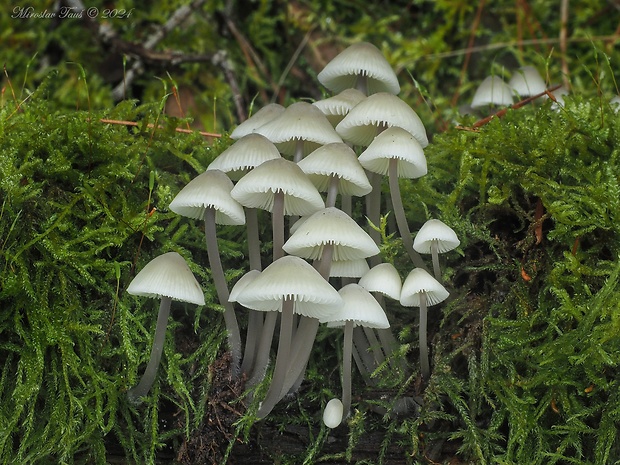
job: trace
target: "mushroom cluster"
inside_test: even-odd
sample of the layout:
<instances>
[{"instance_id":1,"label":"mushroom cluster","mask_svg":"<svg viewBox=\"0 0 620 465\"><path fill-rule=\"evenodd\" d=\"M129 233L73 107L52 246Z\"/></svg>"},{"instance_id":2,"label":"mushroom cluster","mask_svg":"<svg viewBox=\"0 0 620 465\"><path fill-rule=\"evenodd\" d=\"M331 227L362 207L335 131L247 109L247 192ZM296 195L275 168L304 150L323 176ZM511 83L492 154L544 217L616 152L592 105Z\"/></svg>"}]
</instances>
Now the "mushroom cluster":
<instances>
[{"instance_id":1,"label":"mushroom cluster","mask_svg":"<svg viewBox=\"0 0 620 465\"><path fill-rule=\"evenodd\" d=\"M443 302L449 294L443 286L438 255L460 245L455 232L439 220L430 219L413 239L401 198L399 182L418 178L428 173L424 149L429 143L423 124L414 110L396 95L401 91L396 75L382 53L371 43L357 43L344 50L319 73L318 80L335 95L313 104L298 102L286 107L268 104L230 133L235 142L212 162L208 168L182 189L170 204L170 209L180 215L204 221L208 265L223 312L232 359L232 376L245 378L249 393L271 373L269 388L258 405L257 416L263 419L283 397L301 385L320 325L343 328L342 398L330 401L323 416L326 426L337 427L351 410L351 372L353 359L364 376L370 374L386 361L405 371L411 369L392 357L398 342L392 333L384 299L420 308L420 374L426 383L431 373L426 338L427 307ZM231 288L226 279L218 250L216 227L220 224L245 227L249 270ZM404 247L414 267L404 282L392 263L383 263L380 254L381 236L374 228L388 212L384 206L390 205ZM155 290L139 291L149 295L162 295L162 322L168 318L169 301L172 297L204 305L204 299L163 292L165 286L158 284ZM144 396L153 381L160 355L155 354L147 369L150 377L130 392L133 397ZM257 210L264 210L271 215L271 237L260 237ZM421 254L431 254L435 278L430 275ZM271 244L271 257L261 257L261 241ZM236 318L247 313L245 339ZM158 324L155 345L160 345L166 329ZM149 264L130 285L130 292L136 289ZM275 358L270 355L275 333L279 326ZM389 190L389 200L381 197L384 183ZM353 215L361 209L366 215Z\"/></svg>"}]
</instances>

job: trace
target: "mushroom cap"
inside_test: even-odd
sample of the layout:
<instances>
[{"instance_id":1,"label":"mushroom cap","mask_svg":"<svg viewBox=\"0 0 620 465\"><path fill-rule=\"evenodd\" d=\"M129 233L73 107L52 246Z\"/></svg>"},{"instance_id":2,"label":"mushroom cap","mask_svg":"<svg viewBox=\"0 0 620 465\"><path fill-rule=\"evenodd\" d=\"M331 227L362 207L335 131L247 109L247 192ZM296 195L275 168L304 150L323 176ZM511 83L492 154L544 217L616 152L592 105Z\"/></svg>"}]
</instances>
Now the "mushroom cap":
<instances>
[{"instance_id":1,"label":"mushroom cap","mask_svg":"<svg viewBox=\"0 0 620 465\"><path fill-rule=\"evenodd\" d=\"M268 138L278 149L282 154L291 156L295 154L298 140L303 142L303 153L306 155L321 146L332 142L342 142L341 138L321 110L308 102L295 102L288 107L280 115L256 130L260 134Z\"/></svg>"},{"instance_id":2,"label":"mushroom cap","mask_svg":"<svg viewBox=\"0 0 620 465\"><path fill-rule=\"evenodd\" d=\"M427 306L435 305L445 300L449 296L449 292L432 276L422 268L415 268L409 274L405 280L402 287L400 299L401 305L409 307L420 307L420 294L425 292L427 300Z\"/></svg>"},{"instance_id":3,"label":"mushroom cap","mask_svg":"<svg viewBox=\"0 0 620 465\"><path fill-rule=\"evenodd\" d=\"M433 241L437 241L437 252L442 253L452 250L458 246L460 242L456 234L451 228L441 221L437 219L430 219L421 227L415 237L413 247L417 252L426 254L431 253L431 249Z\"/></svg>"},{"instance_id":4,"label":"mushroom cap","mask_svg":"<svg viewBox=\"0 0 620 465\"><path fill-rule=\"evenodd\" d=\"M256 113L246 120L238 125L230 134L230 139L239 139L248 134L256 132L257 128L265 124L280 115L285 109L282 105L275 103L271 103L259 109Z\"/></svg>"},{"instance_id":5,"label":"mushroom cap","mask_svg":"<svg viewBox=\"0 0 620 465\"><path fill-rule=\"evenodd\" d=\"M366 259L360 258L361 259L349 260L332 260L329 275L331 277L339 277L358 278L364 275L369 270L369 266Z\"/></svg>"},{"instance_id":6,"label":"mushroom cap","mask_svg":"<svg viewBox=\"0 0 620 465\"><path fill-rule=\"evenodd\" d=\"M480 84L475 93L470 107L477 108L490 105L504 106L513 104L513 92L511 87L503 81L501 77L493 75L488 77Z\"/></svg>"},{"instance_id":7,"label":"mushroom cap","mask_svg":"<svg viewBox=\"0 0 620 465\"><path fill-rule=\"evenodd\" d=\"M318 319L327 318L337 310L343 304L342 299L336 290L309 264L304 260L295 256L284 256L275 261L267 267L241 290L237 296L237 301L245 307L260 311L273 311L280 310L283 299L295 301L295 313Z\"/></svg>"},{"instance_id":8,"label":"mushroom cap","mask_svg":"<svg viewBox=\"0 0 620 465\"><path fill-rule=\"evenodd\" d=\"M390 324L382 307L372 295L365 289L355 282L344 286L338 291L343 300L343 304L336 312L326 319L321 319L321 322L340 322L353 321L356 326L381 329L389 328Z\"/></svg>"},{"instance_id":9,"label":"mushroom cap","mask_svg":"<svg viewBox=\"0 0 620 465\"><path fill-rule=\"evenodd\" d=\"M204 293L183 257L176 252L167 252L153 259L135 276L127 288L127 292L132 295L143 296L154 298L168 297L175 300L201 305L205 305Z\"/></svg>"},{"instance_id":10,"label":"mushroom cap","mask_svg":"<svg viewBox=\"0 0 620 465\"><path fill-rule=\"evenodd\" d=\"M313 105L320 109L325 114L327 118L334 127L347 115L349 111L367 97L363 92L356 89L348 88L336 95L325 99L313 102Z\"/></svg>"},{"instance_id":11,"label":"mushroom cap","mask_svg":"<svg viewBox=\"0 0 620 465\"><path fill-rule=\"evenodd\" d=\"M329 428L335 428L340 425L342 421L344 408L342 403L339 398L334 398L329 401L326 406L323 413L323 421L325 425Z\"/></svg>"},{"instance_id":12,"label":"mushroom cap","mask_svg":"<svg viewBox=\"0 0 620 465\"><path fill-rule=\"evenodd\" d=\"M284 212L288 215L309 215L325 207L323 199L316 188L297 164L283 158L266 161L255 168L238 181L231 192L231 196L245 207L263 209L271 212L273 208L274 196L277 191L284 191Z\"/></svg>"},{"instance_id":13,"label":"mushroom cap","mask_svg":"<svg viewBox=\"0 0 620 465\"><path fill-rule=\"evenodd\" d=\"M377 292L398 301L400 298L402 286L402 282L397 270L391 263L381 263L373 267L360 278L358 284L370 292Z\"/></svg>"},{"instance_id":14,"label":"mushroom cap","mask_svg":"<svg viewBox=\"0 0 620 465\"><path fill-rule=\"evenodd\" d=\"M610 99L610 105L615 112L616 112L620 111L620 95L616 95Z\"/></svg>"},{"instance_id":15,"label":"mushroom cap","mask_svg":"<svg viewBox=\"0 0 620 465\"><path fill-rule=\"evenodd\" d=\"M348 215L335 207L329 207L318 211L306 219L295 231L284 244L283 250L290 254L309 259L319 259L326 244L334 245L332 260L351 260L373 256L379 253L379 249L370 236Z\"/></svg>"},{"instance_id":16,"label":"mushroom cap","mask_svg":"<svg viewBox=\"0 0 620 465\"><path fill-rule=\"evenodd\" d=\"M224 172L217 170L208 170L192 179L175 197L168 207L175 213L191 218L203 219L207 208L212 208L216 210L215 220L217 224L230 225L240 225L245 224L245 215L242 207L231 195L233 183Z\"/></svg>"},{"instance_id":17,"label":"mushroom cap","mask_svg":"<svg viewBox=\"0 0 620 465\"><path fill-rule=\"evenodd\" d=\"M381 92L370 96L363 100L351 110L343 120L336 126L336 130L344 140L357 145L368 146L381 129L387 127L398 126L411 133L420 143L423 148L428 145L428 138L422 122L418 115L410 106L397 96L385 92Z\"/></svg>"},{"instance_id":18,"label":"mushroom cap","mask_svg":"<svg viewBox=\"0 0 620 465\"><path fill-rule=\"evenodd\" d=\"M372 187L356 154L347 144L340 142L325 145L317 149L298 162L298 166L306 173L311 181L320 192L327 192L331 176L339 177L338 192L343 195L364 196L371 191Z\"/></svg>"},{"instance_id":19,"label":"mushroom cap","mask_svg":"<svg viewBox=\"0 0 620 465\"><path fill-rule=\"evenodd\" d=\"M320 83L333 92L340 92L348 88L355 87L358 76L368 76L368 93L385 92L397 94L401 91L395 72L377 47L367 42L360 42L351 45L330 61L317 76Z\"/></svg>"},{"instance_id":20,"label":"mushroom cap","mask_svg":"<svg viewBox=\"0 0 620 465\"><path fill-rule=\"evenodd\" d=\"M427 162L422 148L418 140L407 131L399 127L392 126L375 137L375 138L367 148L359 157L359 161L363 167L370 171L384 175L388 175L390 159L397 159L397 169L398 177L405 178L417 178L423 176L427 173Z\"/></svg>"},{"instance_id":21,"label":"mushroom cap","mask_svg":"<svg viewBox=\"0 0 620 465\"><path fill-rule=\"evenodd\" d=\"M521 97L526 97L542 93L546 88L545 82L537 69L531 66L524 66L515 71L508 84L517 95Z\"/></svg>"},{"instance_id":22,"label":"mushroom cap","mask_svg":"<svg viewBox=\"0 0 620 465\"><path fill-rule=\"evenodd\" d=\"M228 302L237 302L237 297L242 290L255 279L259 276L261 272L257 269L253 269L244 274L234 285L230 292Z\"/></svg>"},{"instance_id":23,"label":"mushroom cap","mask_svg":"<svg viewBox=\"0 0 620 465\"><path fill-rule=\"evenodd\" d=\"M237 181L251 169L269 160L281 158L281 155L275 145L265 137L259 134L252 133L242 137L225 150L208 165L207 170L212 170L216 169L225 172L233 181Z\"/></svg>"}]
</instances>

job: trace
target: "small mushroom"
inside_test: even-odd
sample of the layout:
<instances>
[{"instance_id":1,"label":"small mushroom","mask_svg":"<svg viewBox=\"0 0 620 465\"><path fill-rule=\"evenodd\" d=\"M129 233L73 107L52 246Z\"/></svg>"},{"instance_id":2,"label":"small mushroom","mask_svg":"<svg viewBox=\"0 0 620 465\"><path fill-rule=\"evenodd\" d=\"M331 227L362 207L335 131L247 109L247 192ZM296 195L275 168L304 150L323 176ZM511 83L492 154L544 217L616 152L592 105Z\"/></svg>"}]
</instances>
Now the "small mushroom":
<instances>
[{"instance_id":1,"label":"small mushroom","mask_svg":"<svg viewBox=\"0 0 620 465\"><path fill-rule=\"evenodd\" d=\"M205 234L208 257L212 276L220 304L224 307L224 316L232 358L232 371L236 377L239 373L241 362L242 346L240 333L234 309L229 300L229 294L225 276L222 265L217 241L216 224L233 225L242 225L246 222L242 206L232 198L231 193L233 182L220 170L207 170L188 183L177 195L170 204L170 209L176 213L190 218L203 219L205 227Z\"/></svg>"},{"instance_id":2,"label":"small mushroom","mask_svg":"<svg viewBox=\"0 0 620 465\"><path fill-rule=\"evenodd\" d=\"M425 381L428 381L430 374L430 370L427 341L427 307L435 305L445 300L449 296L449 292L435 279L427 272L420 268L415 268L409 274L405 280L402 287L400 301L401 305L408 307L419 307L420 311L419 338L420 361L422 376Z\"/></svg>"},{"instance_id":3,"label":"small mushroom","mask_svg":"<svg viewBox=\"0 0 620 465\"><path fill-rule=\"evenodd\" d=\"M234 140L239 139L251 133L255 133L257 129L280 115L286 109L281 105L276 103L272 103L264 106L246 120L241 123L231 132L230 137Z\"/></svg>"},{"instance_id":4,"label":"small mushroom","mask_svg":"<svg viewBox=\"0 0 620 465\"><path fill-rule=\"evenodd\" d=\"M539 94L545 91L546 85L538 70L532 66L525 66L516 70L508 83L508 85L518 97L523 98Z\"/></svg>"},{"instance_id":5,"label":"small mushroom","mask_svg":"<svg viewBox=\"0 0 620 465\"><path fill-rule=\"evenodd\" d=\"M351 404L351 383L353 336L353 329L356 325L371 328L389 328L390 324L382 308L369 292L357 284L351 283L341 288L339 292L342 298L344 305L335 313L328 318L323 318L321 322L339 323L344 324L343 367L342 396L343 411L345 416L348 416Z\"/></svg>"},{"instance_id":6,"label":"small mushroom","mask_svg":"<svg viewBox=\"0 0 620 465\"><path fill-rule=\"evenodd\" d=\"M313 105L320 109L325 114L327 118L334 127L347 115L350 110L367 97L364 93L355 89L352 88L344 90L335 96L313 102Z\"/></svg>"},{"instance_id":7,"label":"small mushroom","mask_svg":"<svg viewBox=\"0 0 620 465\"><path fill-rule=\"evenodd\" d=\"M489 76L480 84L475 93L471 103L471 108L478 108L491 105L498 106L505 106L513 104L513 93L512 88L505 83L501 77L497 76Z\"/></svg>"},{"instance_id":8,"label":"small mushroom","mask_svg":"<svg viewBox=\"0 0 620 465\"><path fill-rule=\"evenodd\" d=\"M177 252L168 252L153 259L136 275L128 287L127 292L132 295L143 296L161 299L150 358L145 371L138 385L130 389L127 394L130 401L135 402L148 393L154 381L163 351L168 318L172 300L193 303L197 305L205 305L203 292L184 259Z\"/></svg>"},{"instance_id":9,"label":"small mushroom","mask_svg":"<svg viewBox=\"0 0 620 465\"><path fill-rule=\"evenodd\" d=\"M340 399L334 398L329 401L326 406L323 413L323 421L326 426L331 429L335 428L341 424L343 416L343 405Z\"/></svg>"},{"instance_id":10,"label":"small mushroom","mask_svg":"<svg viewBox=\"0 0 620 465\"><path fill-rule=\"evenodd\" d=\"M430 219L419 230L414 240L413 247L417 252L426 254L430 253L432 256L432 260L435 279L440 282L442 281L438 254L447 252L454 249L459 246L460 242L456 234L451 228L441 221L436 219Z\"/></svg>"}]
</instances>

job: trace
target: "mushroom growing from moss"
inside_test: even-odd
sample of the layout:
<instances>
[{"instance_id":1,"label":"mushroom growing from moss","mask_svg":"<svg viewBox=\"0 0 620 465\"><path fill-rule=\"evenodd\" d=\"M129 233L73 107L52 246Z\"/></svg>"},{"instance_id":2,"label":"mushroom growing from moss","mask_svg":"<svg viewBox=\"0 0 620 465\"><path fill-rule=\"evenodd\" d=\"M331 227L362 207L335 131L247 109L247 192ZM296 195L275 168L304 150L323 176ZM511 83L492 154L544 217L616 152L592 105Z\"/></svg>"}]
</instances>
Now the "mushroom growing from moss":
<instances>
[{"instance_id":1,"label":"mushroom growing from moss","mask_svg":"<svg viewBox=\"0 0 620 465\"><path fill-rule=\"evenodd\" d=\"M432 256L432 260L435 279L441 282L441 273L438 254L447 252L454 249L459 246L460 242L456 234L451 228L441 221L436 219L429 219L419 230L414 240L413 247L417 252L426 254L430 253Z\"/></svg>"},{"instance_id":2,"label":"mushroom growing from moss","mask_svg":"<svg viewBox=\"0 0 620 465\"><path fill-rule=\"evenodd\" d=\"M242 288L237 297L237 301L246 307L261 311L271 311L281 308L280 336L273 377L268 391L257 413L259 418L265 418L280 399L292 352L291 342L293 330L293 314L295 313L312 318L327 318L342 305L342 299L335 289L307 262L297 256L284 256L274 262Z\"/></svg>"},{"instance_id":3,"label":"mushroom growing from moss","mask_svg":"<svg viewBox=\"0 0 620 465\"><path fill-rule=\"evenodd\" d=\"M507 106L513 104L513 93L512 88L505 83L501 77L497 76L489 76L478 86L471 103L471 108L478 108L491 105L498 106Z\"/></svg>"},{"instance_id":4,"label":"mushroom growing from moss","mask_svg":"<svg viewBox=\"0 0 620 465\"><path fill-rule=\"evenodd\" d=\"M176 300L201 305L205 304L203 292L183 257L176 252L168 252L153 259L136 275L128 287L127 292L132 295L143 296L161 299L150 358L145 371L138 385L130 389L127 394L130 401L135 402L148 393L154 381L163 351L167 324L172 300Z\"/></svg>"},{"instance_id":5,"label":"mushroom growing from moss","mask_svg":"<svg viewBox=\"0 0 620 465\"><path fill-rule=\"evenodd\" d=\"M176 213L187 217L204 220L206 243L211 273L220 303L224 308L224 316L232 358L232 369L234 376L238 375L241 362L242 346L240 333L233 306L229 301L229 294L225 276L222 265L217 241L216 224L231 225L242 225L246 222L243 207L230 196L233 184L226 174L218 170L208 170L190 181L177 195L170 204L170 209Z\"/></svg>"},{"instance_id":6,"label":"mushroom growing from moss","mask_svg":"<svg viewBox=\"0 0 620 465\"><path fill-rule=\"evenodd\" d=\"M427 335L427 307L435 305L443 301L448 298L449 292L435 279L427 272L420 268L415 268L409 274L405 280L402 287L400 301L401 305L408 307L419 307L420 311L419 336L419 343L421 371L424 380L428 382L430 375L430 367L428 354Z\"/></svg>"}]
</instances>

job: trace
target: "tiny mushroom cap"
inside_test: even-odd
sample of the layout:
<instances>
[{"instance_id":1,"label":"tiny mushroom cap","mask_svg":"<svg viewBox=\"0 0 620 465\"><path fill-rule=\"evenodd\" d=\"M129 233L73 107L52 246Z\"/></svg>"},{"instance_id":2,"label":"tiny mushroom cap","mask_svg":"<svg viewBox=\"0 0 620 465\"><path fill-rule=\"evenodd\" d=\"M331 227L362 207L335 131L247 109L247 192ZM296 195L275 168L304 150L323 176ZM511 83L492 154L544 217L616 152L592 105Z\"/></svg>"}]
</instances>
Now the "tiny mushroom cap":
<instances>
[{"instance_id":1,"label":"tiny mushroom cap","mask_svg":"<svg viewBox=\"0 0 620 465\"><path fill-rule=\"evenodd\" d=\"M340 399L336 398L332 398L327 404L324 410L323 415L323 421L325 425L329 428L336 428L342 422L343 414L343 405Z\"/></svg>"},{"instance_id":2,"label":"tiny mushroom cap","mask_svg":"<svg viewBox=\"0 0 620 465\"><path fill-rule=\"evenodd\" d=\"M229 296L229 302L237 302L237 297L242 290L255 279L260 275L261 271L257 270L258 269L253 269L244 274L235 284L231 290Z\"/></svg>"},{"instance_id":3,"label":"tiny mushroom cap","mask_svg":"<svg viewBox=\"0 0 620 465\"><path fill-rule=\"evenodd\" d=\"M318 80L327 88L333 92L340 92L345 89L355 87L359 76L367 77L367 90L369 95L378 92L388 92L392 94L398 94L401 90L395 73L380 50L372 44L365 42L360 42L351 45L329 62L317 76Z\"/></svg>"},{"instance_id":4,"label":"tiny mushroom cap","mask_svg":"<svg viewBox=\"0 0 620 465\"><path fill-rule=\"evenodd\" d=\"M545 91L546 87L544 80L538 71L533 66L524 66L515 71L512 77L509 81L508 84L519 97L527 97L539 94Z\"/></svg>"},{"instance_id":5,"label":"tiny mushroom cap","mask_svg":"<svg viewBox=\"0 0 620 465\"><path fill-rule=\"evenodd\" d=\"M242 206L230 196L233 187L233 183L224 172L217 170L208 170L191 180L177 195L169 205L170 209L176 213L190 218L203 219L207 208L215 208L215 223L226 225L240 225L245 224L245 215Z\"/></svg>"},{"instance_id":6,"label":"tiny mushroom cap","mask_svg":"<svg viewBox=\"0 0 620 465\"><path fill-rule=\"evenodd\" d=\"M323 249L327 243L333 245L333 260L351 260L373 256L379 253L378 247L369 235L348 215L335 207L329 207L318 211L306 219L295 231L284 244L283 248L287 253L310 259L321 259Z\"/></svg>"},{"instance_id":7,"label":"tiny mushroom cap","mask_svg":"<svg viewBox=\"0 0 620 465\"><path fill-rule=\"evenodd\" d=\"M282 300L293 300L295 304L295 313L318 319L327 318L338 310L342 305L342 298L334 288L309 264L304 260L295 256L285 256L276 260L267 267L241 290L237 296L237 301L245 307L260 311L272 311L280 309Z\"/></svg>"},{"instance_id":8,"label":"tiny mushroom cap","mask_svg":"<svg viewBox=\"0 0 620 465\"><path fill-rule=\"evenodd\" d=\"M351 283L342 287L338 292L342 298L343 304L339 309L328 317L320 319L321 322L340 323L351 321L357 326L363 326L368 328L383 329L389 328L390 324L384 310L374 297L365 289L357 283Z\"/></svg>"},{"instance_id":9,"label":"tiny mushroom cap","mask_svg":"<svg viewBox=\"0 0 620 465\"><path fill-rule=\"evenodd\" d=\"M437 243L437 253L443 253L452 250L458 246L460 242L456 234L451 228L441 221L437 219L429 219L419 230L414 240L414 249L420 253L431 254L433 241Z\"/></svg>"},{"instance_id":10,"label":"tiny mushroom cap","mask_svg":"<svg viewBox=\"0 0 620 465\"><path fill-rule=\"evenodd\" d=\"M339 194L363 197L367 195L372 189L367 176L354 151L346 143L340 142L325 145L315 150L302 160L298 162L298 166L305 172L320 192L327 192L330 181L330 176L339 177L338 190Z\"/></svg>"},{"instance_id":11,"label":"tiny mushroom cap","mask_svg":"<svg viewBox=\"0 0 620 465\"><path fill-rule=\"evenodd\" d=\"M390 159L397 159L397 169L398 177L407 178L417 178L423 176L427 173L427 164L422 147L417 139L409 132L399 127L393 126L379 134L359 157L359 161L363 167L370 171L384 175L388 175L389 169Z\"/></svg>"},{"instance_id":12,"label":"tiny mushroom cap","mask_svg":"<svg viewBox=\"0 0 620 465\"><path fill-rule=\"evenodd\" d=\"M611 106L615 111L616 112L620 111L620 95L617 95L610 99L610 104Z\"/></svg>"},{"instance_id":13,"label":"tiny mushroom cap","mask_svg":"<svg viewBox=\"0 0 620 465\"><path fill-rule=\"evenodd\" d=\"M428 145L428 138L423 123L415 111L405 102L397 96L383 92L372 95L363 100L349 112L345 118L336 126L336 130L344 140L356 145L368 146L379 132L387 127L398 126L412 134L424 148Z\"/></svg>"},{"instance_id":14,"label":"tiny mushroom cap","mask_svg":"<svg viewBox=\"0 0 620 465\"><path fill-rule=\"evenodd\" d=\"M426 294L427 305L431 306L442 302L449 297L449 292L432 276L422 268L415 268L409 274L405 280L401 292L400 301L401 305L408 307L420 307L420 294Z\"/></svg>"},{"instance_id":15,"label":"tiny mushroom cap","mask_svg":"<svg viewBox=\"0 0 620 465\"><path fill-rule=\"evenodd\" d=\"M347 115L349 111L364 99L366 98L366 94L356 89L350 88L344 90L335 96L314 102L313 105L320 109L325 114L327 118L334 127Z\"/></svg>"},{"instance_id":16,"label":"tiny mushroom cap","mask_svg":"<svg viewBox=\"0 0 620 465\"><path fill-rule=\"evenodd\" d=\"M232 197L244 206L251 208L258 208L269 211L273 210L274 196L275 192L280 191L284 192L284 213L290 215L309 215L321 209L325 206L320 194L316 188L301 169L293 162L283 158L279 158L262 163L243 177L234 187L231 192Z\"/></svg>"},{"instance_id":17,"label":"tiny mushroom cap","mask_svg":"<svg viewBox=\"0 0 620 465\"><path fill-rule=\"evenodd\" d=\"M204 294L201 288L183 257L176 252L168 252L153 259L134 277L127 289L128 294L153 298L168 297L174 300L201 305L205 305Z\"/></svg>"},{"instance_id":18,"label":"tiny mushroom cap","mask_svg":"<svg viewBox=\"0 0 620 465\"><path fill-rule=\"evenodd\" d=\"M281 155L275 145L265 137L259 134L252 133L242 137L234 143L210 163L206 170L219 170L225 172L233 181L237 181L251 169L269 160L281 158Z\"/></svg>"},{"instance_id":19,"label":"tiny mushroom cap","mask_svg":"<svg viewBox=\"0 0 620 465\"><path fill-rule=\"evenodd\" d=\"M273 142L281 153L285 155L294 156L297 152L301 143L304 156L321 146L332 142L342 142L341 138L321 110L308 102L295 102L288 107L279 116L255 130Z\"/></svg>"},{"instance_id":20,"label":"tiny mushroom cap","mask_svg":"<svg viewBox=\"0 0 620 465\"><path fill-rule=\"evenodd\" d=\"M399 301L402 287L402 282L397 270L391 263L382 263L375 266L362 276L358 283L362 287L371 292L376 292Z\"/></svg>"},{"instance_id":21,"label":"tiny mushroom cap","mask_svg":"<svg viewBox=\"0 0 620 465\"><path fill-rule=\"evenodd\" d=\"M477 108L489 105L505 106L513 104L513 93L512 88L505 83L501 77L497 76L489 76L480 84L475 93L470 107Z\"/></svg>"},{"instance_id":22,"label":"tiny mushroom cap","mask_svg":"<svg viewBox=\"0 0 620 465\"><path fill-rule=\"evenodd\" d=\"M231 139L239 139L248 134L255 132L258 127L262 126L273 119L280 115L285 109L282 105L275 103L271 103L259 109L256 113L246 120L238 125L230 134Z\"/></svg>"}]
</instances>

